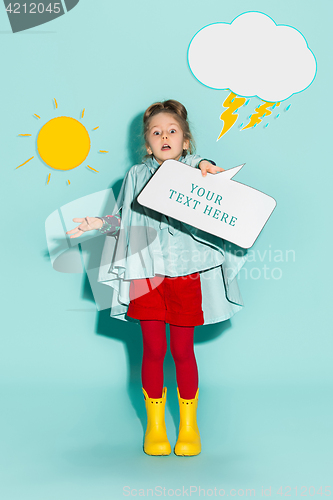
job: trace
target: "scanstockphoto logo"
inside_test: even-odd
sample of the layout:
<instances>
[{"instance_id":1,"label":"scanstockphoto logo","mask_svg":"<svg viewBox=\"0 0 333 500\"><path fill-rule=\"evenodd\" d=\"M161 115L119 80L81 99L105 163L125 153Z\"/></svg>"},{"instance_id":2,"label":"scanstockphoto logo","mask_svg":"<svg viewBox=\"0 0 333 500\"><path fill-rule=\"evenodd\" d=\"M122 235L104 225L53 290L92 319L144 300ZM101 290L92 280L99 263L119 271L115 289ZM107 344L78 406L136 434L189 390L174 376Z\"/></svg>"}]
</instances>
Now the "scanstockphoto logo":
<instances>
[{"instance_id":1,"label":"scanstockphoto logo","mask_svg":"<svg viewBox=\"0 0 333 500\"><path fill-rule=\"evenodd\" d=\"M7 0L3 0L13 33L15 33L26 30L49 22L63 15L74 8L79 2L79 0L62 0L55 2L40 0L35 3L33 2L10 2Z\"/></svg>"}]
</instances>

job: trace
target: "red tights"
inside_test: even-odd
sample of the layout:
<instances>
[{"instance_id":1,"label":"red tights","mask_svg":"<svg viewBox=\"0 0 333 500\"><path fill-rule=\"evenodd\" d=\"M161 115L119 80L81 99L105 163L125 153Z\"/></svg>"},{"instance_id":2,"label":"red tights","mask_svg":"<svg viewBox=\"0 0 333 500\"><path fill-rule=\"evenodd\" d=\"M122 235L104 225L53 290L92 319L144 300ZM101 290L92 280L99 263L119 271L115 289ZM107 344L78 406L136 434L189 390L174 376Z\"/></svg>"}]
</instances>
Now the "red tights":
<instances>
[{"instance_id":1,"label":"red tights","mask_svg":"<svg viewBox=\"0 0 333 500\"><path fill-rule=\"evenodd\" d=\"M165 356L167 349L165 322L157 320L140 320L143 338L142 384L149 397L155 399L162 397L163 383L163 365ZM194 327L189 327L170 325L170 349L175 363L177 382L180 394L183 399L194 399L198 386L198 371L194 351L194 345L193 341L194 333Z\"/></svg>"}]
</instances>

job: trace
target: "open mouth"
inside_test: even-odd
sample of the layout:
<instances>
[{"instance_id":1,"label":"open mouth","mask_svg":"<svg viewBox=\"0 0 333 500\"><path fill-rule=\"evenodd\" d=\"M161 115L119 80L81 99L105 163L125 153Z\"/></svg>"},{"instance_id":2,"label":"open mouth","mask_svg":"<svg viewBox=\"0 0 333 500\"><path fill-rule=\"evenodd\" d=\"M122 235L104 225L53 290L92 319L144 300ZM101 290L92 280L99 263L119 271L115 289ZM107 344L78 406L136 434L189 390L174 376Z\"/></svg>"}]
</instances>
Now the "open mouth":
<instances>
[{"instance_id":1,"label":"open mouth","mask_svg":"<svg viewBox=\"0 0 333 500\"><path fill-rule=\"evenodd\" d=\"M162 151L169 150L172 148L168 145L166 144L165 143L161 149Z\"/></svg>"}]
</instances>

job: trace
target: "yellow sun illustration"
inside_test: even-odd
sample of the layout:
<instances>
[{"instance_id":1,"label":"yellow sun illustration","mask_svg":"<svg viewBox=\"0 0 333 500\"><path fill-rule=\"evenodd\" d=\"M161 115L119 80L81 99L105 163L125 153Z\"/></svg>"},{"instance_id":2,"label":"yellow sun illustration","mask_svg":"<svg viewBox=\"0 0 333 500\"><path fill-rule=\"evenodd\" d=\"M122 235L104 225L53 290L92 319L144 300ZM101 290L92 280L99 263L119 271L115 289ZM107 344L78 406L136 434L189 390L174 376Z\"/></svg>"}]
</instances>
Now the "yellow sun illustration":
<instances>
[{"instance_id":1,"label":"yellow sun illustration","mask_svg":"<svg viewBox=\"0 0 333 500\"><path fill-rule=\"evenodd\" d=\"M57 170L70 170L80 165L88 156L90 149L90 137L85 127L76 119L64 116L50 119L41 129L37 138L37 147L39 155L44 162L51 167Z\"/></svg>"},{"instance_id":2,"label":"yellow sun illustration","mask_svg":"<svg viewBox=\"0 0 333 500\"><path fill-rule=\"evenodd\" d=\"M40 157L43 162L53 169L65 171L73 169L82 164L88 156L91 146L89 134L87 130L82 123L74 118L66 116L61 116L52 119L45 123L40 130L37 137L37 150ZM24 165L35 157L32 157L17 167L18 168ZM92 171L97 172L99 171L88 165L86 166ZM31 134L19 134L19 136L31 136ZM54 98L55 107L58 108L58 103ZM47 180L48 185L51 174L49 172ZM100 153L109 153L105 150L99 150ZM80 117L83 118L85 110L84 108ZM34 114L36 118L40 119L40 115ZM92 129L97 130L98 126ZM67 184L70 185L69 179Z\"/></svg>"}]
</instances>

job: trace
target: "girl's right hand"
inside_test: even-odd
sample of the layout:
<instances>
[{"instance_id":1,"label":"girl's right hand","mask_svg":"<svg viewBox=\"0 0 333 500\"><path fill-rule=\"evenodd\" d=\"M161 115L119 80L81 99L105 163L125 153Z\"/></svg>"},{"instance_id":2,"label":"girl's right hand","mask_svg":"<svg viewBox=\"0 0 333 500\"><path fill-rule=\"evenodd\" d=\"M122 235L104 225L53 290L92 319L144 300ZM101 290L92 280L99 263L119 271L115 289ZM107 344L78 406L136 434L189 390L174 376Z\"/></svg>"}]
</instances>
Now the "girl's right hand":
<instances>
[{"instance_id":1,"label":"girl's right hand","mask_svg":"<svg viewBox=\"0 0 333 500\"><path fill-rule=\"evenodd\" d=\"M66 234L71 234L70 238L74 238L78 237L84 232L92 230L96 230L102 227L104 222L100 219L95 217L86 217L84 218L74 218L73 221L76 222L80 222L81 224L75 228L71 230L66 232Z\"/></svg>"}]
</instances>

